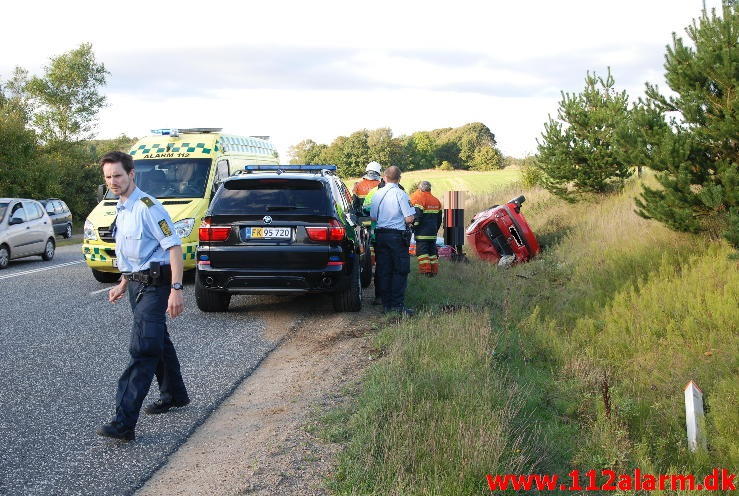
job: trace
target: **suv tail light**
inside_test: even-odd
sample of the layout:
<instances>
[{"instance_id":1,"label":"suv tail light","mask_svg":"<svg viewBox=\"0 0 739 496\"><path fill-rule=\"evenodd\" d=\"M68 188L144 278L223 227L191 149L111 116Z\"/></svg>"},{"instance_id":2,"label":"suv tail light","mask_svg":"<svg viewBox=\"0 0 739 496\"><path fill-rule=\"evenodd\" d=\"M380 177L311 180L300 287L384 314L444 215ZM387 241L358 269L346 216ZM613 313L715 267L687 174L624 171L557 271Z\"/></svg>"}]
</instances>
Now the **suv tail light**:
<instances>
[{"instance_id":1,"label":"suv tail light","mask_svg":"<svg viewBox=\"0 0 739 496\"><path fill-rule=\"evenodd\" d=\"M231 226L211 226L209 217L205 217L199 229L199 241L218 242L225 241L229 237L231 230Z\"/></svg>"},{"instance_id":2,"label":"suv tail light","mask_svg":"<svg viewBox=\"0 0 739 496\"><path fill-rule=\"evenodd\" d=\"M314 241L340 241L344 239L346 234L346 230L339 222L334 219L331 219L329 227L307 227L305 228L309 238Z\"/></svg>"}]
</instances>

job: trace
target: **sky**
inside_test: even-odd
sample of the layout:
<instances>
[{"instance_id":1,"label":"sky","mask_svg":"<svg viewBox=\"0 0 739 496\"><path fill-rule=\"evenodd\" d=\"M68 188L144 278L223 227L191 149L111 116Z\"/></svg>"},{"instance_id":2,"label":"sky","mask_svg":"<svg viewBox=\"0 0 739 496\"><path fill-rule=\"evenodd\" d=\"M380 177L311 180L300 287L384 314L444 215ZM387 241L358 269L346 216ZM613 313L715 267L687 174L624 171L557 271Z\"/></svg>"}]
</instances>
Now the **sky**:
<instances>
[{"instance_id":1,"label":"sky","mask_svg":"<svg viewBox=\"0 0 739 496\"><path fill-rule=\"evenodd\" d=\"M104 90L108 103L99 116L98 137L143 136L155 128L220 127L232 134L270 136L285 163L289 160L288 148L306 138L325 144L359 129L390 128L397 135L481 121L491 129L503 154L519 157L536 152L536 142L549 115L555 115L562 91L581 92L587 71L605 74L609 65L618 89L625 89L633 99L642 95L647 80L664 88L663 69L665 46L671 42L673 32L685 38L685 28L700 14L704 0L569 0L389 1L189 1L162 2L131 0L126 2L52 1L5 2L0 10L3 20L0 32L0 82L9 78L15 65L40 75L50 58L89 42L110 73ZM707 8L719 7L721 0L705 0Z\"/></svg>"}]
</instances>

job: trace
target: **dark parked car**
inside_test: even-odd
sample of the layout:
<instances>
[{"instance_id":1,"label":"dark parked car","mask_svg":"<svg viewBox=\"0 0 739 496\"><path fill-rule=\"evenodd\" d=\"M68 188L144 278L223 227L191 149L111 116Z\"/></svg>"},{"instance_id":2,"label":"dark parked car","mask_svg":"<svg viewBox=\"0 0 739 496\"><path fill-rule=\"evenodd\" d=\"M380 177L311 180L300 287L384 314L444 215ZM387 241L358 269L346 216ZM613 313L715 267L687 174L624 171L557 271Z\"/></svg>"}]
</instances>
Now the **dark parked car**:
<instances>
[{"instance_id":1,"label":"dark parked car","mask_svg":"<svg viewBox=\"0 0 739 496\"><path fill-rule=\"evenodd\" d=\"M233 294L262 294L281 295L311 293L331 293L335 311L359 311L361 307L361 288L369 285L372 274L368 233L358 220L352 206L351 194L335 173L335 166L245 166L244 173L227 178L215 194L199 231L200 239L198 250L195 288L197 305L202 311L226 311Z\"/></svg>"},{"instance_id":2,"label":"dark parked car","mask_svg":"<svg viewBox=\"0 0 739 496\"><path fill-rule=\"evenodd\" d=\"M50 219L40 204L34 200L15 198L0 198L0 269L6 268L10 260L35 255L41 255L43 259L48 261L53 259L55 252L55 241Z\"/></svg>"},{"instance_id":3,"label":"dark parked car","mask_svg":"<svg viewBox=\"0 0 739 496\"><path fill-rule=\"evenodd\" d=\"M52 197L51 199L39 200L42 205L43 205L53 224L54 233L61 235L65 238L70 238L72 235L72 213L64 201Z\"/></svg>"}]
</instances>

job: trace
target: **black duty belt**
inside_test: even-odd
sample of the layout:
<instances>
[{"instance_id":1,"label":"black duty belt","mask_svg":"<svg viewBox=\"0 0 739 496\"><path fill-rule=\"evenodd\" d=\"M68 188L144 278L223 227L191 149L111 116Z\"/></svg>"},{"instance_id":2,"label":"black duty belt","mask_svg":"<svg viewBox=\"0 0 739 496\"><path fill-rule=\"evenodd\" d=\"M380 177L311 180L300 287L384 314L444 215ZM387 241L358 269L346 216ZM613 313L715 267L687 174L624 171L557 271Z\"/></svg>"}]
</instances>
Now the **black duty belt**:
<instances>
[{"instance_id":1,"label":"black duty belt","mask_svg":"<svg viewBox=\"0 0 739 496\"><path fill-rule=\"evenodd\" d=\"M171 279L171 269L169 265L161 265L159 277L155 279L151 274L151 270L147 269L142 271L127 273L122 274L129 281L140 282L147 285L152 285L168 284Z\"/></svg>"},{"instance_id":2,"label":"black duty belt","mask_svg":"<svg viewBox=\"0 0 739 496\"><path fill-rule=\"evenodd\" d=\"M376 228L375 231L377 233L383 233L400 234L404 233L404 230L395 229L387 228Z\"/></svg>"}]
</instances>

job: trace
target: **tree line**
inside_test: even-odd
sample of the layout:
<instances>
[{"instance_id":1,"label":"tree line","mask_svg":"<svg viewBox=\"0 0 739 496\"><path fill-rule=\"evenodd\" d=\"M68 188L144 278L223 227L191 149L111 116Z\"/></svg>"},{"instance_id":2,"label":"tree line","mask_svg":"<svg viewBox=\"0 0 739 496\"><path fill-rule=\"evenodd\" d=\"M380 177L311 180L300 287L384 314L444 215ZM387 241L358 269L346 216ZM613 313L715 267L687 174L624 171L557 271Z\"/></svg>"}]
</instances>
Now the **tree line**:
<instances>
[{"instance_id":1,"label":"tree line","mask_svg":"<svg viewBox=\"0 0 739 496\"><path fill-rule=\"evenodd\" d=\"M53 57L40 75L30 75L26 69L17 66L9 79L0 81L0 197L17 197L36 198L61 197L79 219L84 218L96 203L96 185L101 183L100 171L96 164L100 154L111 149L126 149L134 140L125 136L112 140L93 140L98 113L104 106L107 98L100 92L109 74L103 63L97 61L91 45L86 42L75 49Z\"/></svg>"},{"instance_id":2,"label":"tree line","mask_svg":"<svg viewBox=\"0 0 739 496\"><path fill-rule=\"evenodd\" d=\"M538 154L532 158L524 176L529 182L537 182L551 192L569 201L577 201L589 196L622 190L625 180L647 168L653 170L658 186L645 185L636 201L637 213L642 217L655 219L678 231L720 233L735 247L739 247L739 99L737 91L739 76L739 8L735 1L725 0L719 13L704 11L686 30L689 42L674 34L665 54L665 78L671 93L666 95L655 85L647 83L645 96L630 104L627 92L617 90L610 68L605 76L588 73L581 93L562 93L556 118L550 117L538 142Z\"/></svg>"},{"instance_id":3,"label":"tree line","mask_svg":"<svg viewBox=\"0 0 739 496\"><path fill-rule=\"evenodd\" d=\"M289 149L291 164L335 164L341 177L356 177L363 174L366 164L375 160L384 166L396 165L405 171L440 167L444 169L485 170L500 169L503 165L503 156L498 148L494 135L486 125L475 121L456 128L445 128L428 131L421 131L408 135L394 136L390 128L382 128L371 130L364 129L356 131L347 136L339 136L330 144L320 144L310 139L303 140Z\"/></svg>"}]
</instances>

